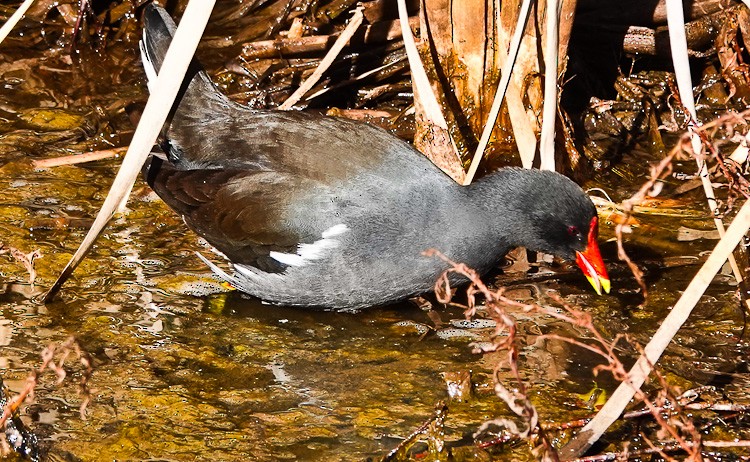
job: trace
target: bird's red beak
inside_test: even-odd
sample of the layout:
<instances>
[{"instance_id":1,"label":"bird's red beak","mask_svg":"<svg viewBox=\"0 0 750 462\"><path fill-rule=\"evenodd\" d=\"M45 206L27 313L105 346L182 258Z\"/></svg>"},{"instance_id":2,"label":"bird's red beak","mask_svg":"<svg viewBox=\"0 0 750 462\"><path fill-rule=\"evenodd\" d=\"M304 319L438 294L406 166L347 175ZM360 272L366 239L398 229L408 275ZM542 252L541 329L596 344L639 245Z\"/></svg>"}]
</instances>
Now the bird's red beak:
<instances>
[{"instance_id":1,"label":"bird's red beak","mask_svg":"<svg viewBox=\"0 0 750 462\"><path fill-rule=\"evenodd\" d=\"M588 235L587 246L583 252L576 252L576 262L597 293L601 296L602 290L606 293L610 292L610 281L603 261L600 252L597 241L598 235L598 219L595 215L591 222Z\"/></svg>"}]
</instances>

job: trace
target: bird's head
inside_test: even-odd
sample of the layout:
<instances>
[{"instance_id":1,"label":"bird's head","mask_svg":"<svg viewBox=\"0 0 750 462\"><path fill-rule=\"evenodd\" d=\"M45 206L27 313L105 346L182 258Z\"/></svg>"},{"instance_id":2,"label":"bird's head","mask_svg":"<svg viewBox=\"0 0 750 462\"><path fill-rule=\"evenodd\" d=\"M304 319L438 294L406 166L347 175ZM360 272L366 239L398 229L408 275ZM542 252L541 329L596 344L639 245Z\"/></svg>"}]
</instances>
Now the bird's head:
<instances>
[{"instance_id":1,"label":"bird's head","mask_svg":"<svg viewBox=\"0 0 750 462\"><path fill-rule=\"evenodd\" d=\"M517 243L531 250L549 253L562 258L575 261L598 294L610 291L610 281L598 245L598 218L596 209L590 199L578 185L562 175L553 172L529 171L524 176L523 185L517 190L515 215L523 217L517 225Z\"/></svg>"}]
</instances>

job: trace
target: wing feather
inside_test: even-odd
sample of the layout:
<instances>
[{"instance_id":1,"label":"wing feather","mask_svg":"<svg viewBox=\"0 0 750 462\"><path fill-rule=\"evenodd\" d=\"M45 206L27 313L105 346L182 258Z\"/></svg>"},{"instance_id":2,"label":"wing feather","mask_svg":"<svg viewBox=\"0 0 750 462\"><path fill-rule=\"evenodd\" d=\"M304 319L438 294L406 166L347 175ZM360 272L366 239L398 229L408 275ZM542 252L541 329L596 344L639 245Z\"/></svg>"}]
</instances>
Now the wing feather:
<instances>
[{"instance_id":1,"label":"wing feather","mask_svg":"<svg viewBox=\"0 0 750 462\"><path fill-rule=\"evenodd\" d=\"M273 172L232 169L213 170L207 169L177 170L173 165L153 157L147 165L147 178L150 185L169 206L182 215L187 225L235 263L255 267L268 272L279 272L288 267L271 257L271 252L294 254L301 244L311 244L318 240L327 229L325 225L307 222L302 224L285 218L289 216L290 206L296 200L288 195L296 191L308 191L322 188L316 182L296 176Z\"/></svg>"}]
</instances>

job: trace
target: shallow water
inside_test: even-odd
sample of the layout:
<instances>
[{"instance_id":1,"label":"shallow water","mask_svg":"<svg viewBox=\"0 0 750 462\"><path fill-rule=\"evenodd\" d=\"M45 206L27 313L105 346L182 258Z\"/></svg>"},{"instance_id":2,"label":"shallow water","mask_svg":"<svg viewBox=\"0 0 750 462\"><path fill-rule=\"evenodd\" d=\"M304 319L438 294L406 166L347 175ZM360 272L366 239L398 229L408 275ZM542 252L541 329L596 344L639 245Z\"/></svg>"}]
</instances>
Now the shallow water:
<instances>
[{"instance_id":1,"label":"shallow water","mask_svg":"<svg viewBox=\"0 0 750 462\"><path fill-rule=\"evenodd\" d=\"M4 44L0 72L4 103L0 110L0 190L5 191L0 208L0 243L26 253L40 249L35 285L28 284L28 272L7 253L0 255L0 371L7 387L20 392L30 371L40 365L40 354L47 345L74 336L93 359L95 369L89 384L92 393L85 420L78 415L82 399L75 386L83 371L73 354L65 361L70 376L60 385L49 371L41 377L34 400L23 407L23 417L50 455L77 460L354 460L382 457L432 415L438 402L449 399L444 375L471 370L474 390L468 402L449 401L445 440L466 447L482 421L510 415L506 405L492 393L492 369L506 357L501 353L482 356L471 353L470 342L487 340L493 327L456 324L423 336L435 320L411 303L347 314L272 307L227 291L213 278L194 252L210 253L195 235L139 180L125 215L115 219L55 302L44 306L38 300L78 246L107 191L119 163L115 160L35 171L28 161L126 144L133 129L123 108L146 97L134 42L127 37L109 46L106 60L87 50L71 61L67 51L48 33L42 41L11 39ZM709 220L643 216L630 239L632 256L649 268L647 276L651 295L644 308L626 266L617 263L612 242L603 245L614 289L610 296L596 297L578 272L565 272L560 277L514 282L510 294L521 300L554 306L546 291L553 291L591 314L605 338L625 332L644 345L697 269L700 256L714 244L709 240L677 242L677 226L710 229ZM747 341L740 337L744 322L730 277L720 275L660 363L670 382L684 389L709 383L722 384L736 401L747 401ZM521 372L543 421L567 422L592 412L584 396L597 386L611 392L616 384L605 374L592 374L601 358L541 335L554 334L589 340L589 333L548 316L515 311L521 345ZM442 321L463 319L460 308L435 307ZM530 457L523 446L497 453L498 459ZM750 438L745 426L725 431L725 437ZM658 262L683 256L679 267L660 268ZM39 32L36 22L21 24L28 37ZM685 206L700 213L702 205L698 197ZM467 460L489 455L479 450L462 456ZM633 190L621 185L615 197L626 197ZM611 226L603 219L602 236L611 236ZM514 386L506 367L502 368L507 386ZM627 439L627 430L612 437Z\"/></svg>"}]
</instances>

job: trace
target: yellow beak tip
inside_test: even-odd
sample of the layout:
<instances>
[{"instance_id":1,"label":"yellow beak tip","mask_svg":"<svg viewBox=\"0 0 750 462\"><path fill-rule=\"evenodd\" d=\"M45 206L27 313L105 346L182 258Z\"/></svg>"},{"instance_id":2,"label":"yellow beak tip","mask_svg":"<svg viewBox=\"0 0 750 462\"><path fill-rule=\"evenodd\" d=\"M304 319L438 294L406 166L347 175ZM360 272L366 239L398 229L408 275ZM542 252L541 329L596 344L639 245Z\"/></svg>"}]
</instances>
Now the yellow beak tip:
<instances>
[{"instance_id":1,"label":"yellow beak tip","mask_svg":"<svg viewBox=\"0 0 750 462\"><path fill-rule=\"evenodd\" d=\"M598 295L601 295L601 290L602 288L599 280L600 279L589 276L585 276Z\"/></svg>"},{"instance_id":2,"label":"yellow beak tip","mask_svg":"<svg viewBox=\"0 0 750 462\"><path fill-rule=\"evenodd\" d=\"M601 277L596 277L586 276L586 277L598 295L602 295L602 291L603 292L608 294L610 291L611 285L609 280Z\"/></svg>"}]
</instances>

